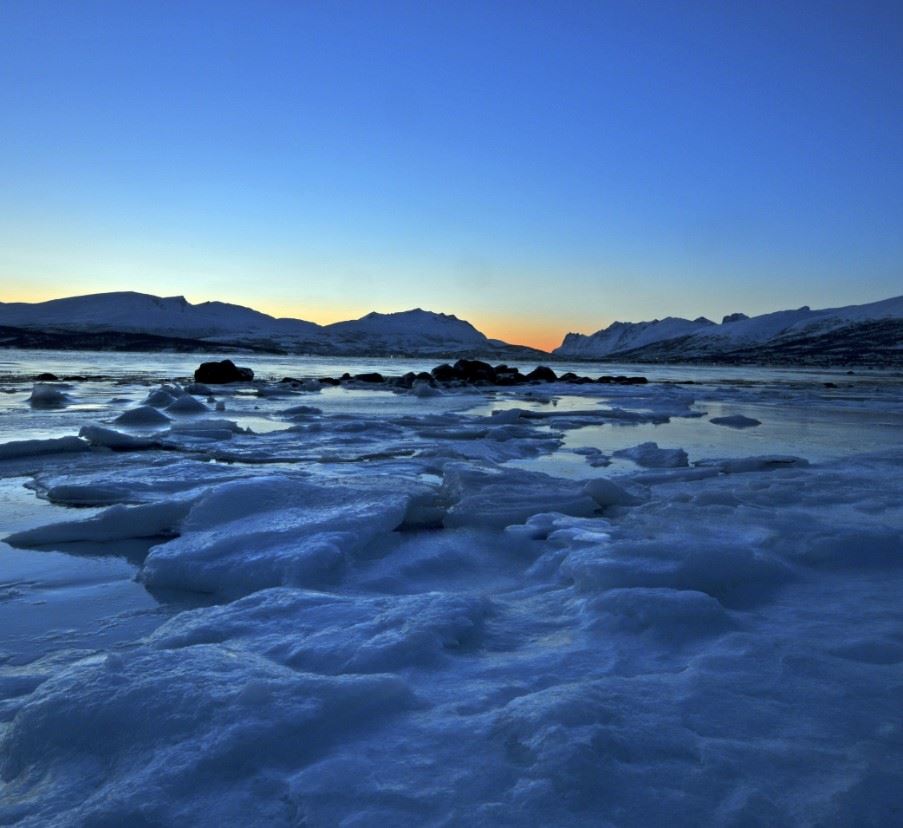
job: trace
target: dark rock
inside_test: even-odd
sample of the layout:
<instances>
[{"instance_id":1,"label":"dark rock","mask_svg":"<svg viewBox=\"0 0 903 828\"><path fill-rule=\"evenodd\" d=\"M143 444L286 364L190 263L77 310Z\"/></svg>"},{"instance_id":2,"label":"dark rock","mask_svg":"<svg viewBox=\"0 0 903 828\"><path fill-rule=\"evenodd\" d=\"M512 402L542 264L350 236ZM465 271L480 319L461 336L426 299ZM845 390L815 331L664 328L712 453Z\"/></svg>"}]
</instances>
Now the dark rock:
<instances>
[{"instance_id":1,"label":"dark rock","mask_svg":"<svg viewBox=\"0 0 903 828\"><path fill-rule=\"evenodd\" d=\"M572 372L567 372L560 376L559 380L563 382L572 383L577 382L580 378L578 375Z\"/></svg>"},{"instance_id":2,"label":"dark rock","mask_svg":"<svg viewBox=\"0 0 903 828\"><path fill-rule=\"evenodd\" d=\"M839 387L835 383L831 382L826 382L823 384L825 388L829 388L830 389Z\"/></svg>"},{"instance_id":3,"label":"dark rock","mask_svg":"<svg viewBox=\"0 0 903 828\"><path fill-rule=\"evenodd\" d=\"M369 373L365 373L353 376L355 381L366 383L381 383L385 382L385 378L380 373L374 372Z\"/></svg>"},{"instance_id":4,"label":"dark rock","mask_svg":"<svg viewBox=\"0 0 903 828\"><path fill-rule=\"evenodd\" d=\"M249 368L236 366L231 360L227 359L219 362L204 362L194 373L194 378L196 382L208 384L225 384L234 382L251 381L254 376L253 370Z\"/></svg>"},{"instance_id":5,"label":"dark rock","mask_svg":"<svg viewBox=\"0 0 903 828\"><path fill-rule=\"evenodd\" d=\"M496 379L496 370L489 364L480 360L459 359L453 367L465 381L472 383L494 383Z\"/></svg>"},{"instance_id":6,"label":"dark rock","mask_svg":"<svg viewBox=\"0 0 903 828\"><path fill-rule=\"evenodd\" d=\"M546 366L539 366L526 375L526 380L532 382L538 381L543 382L554 382L557 380L557 376L554 371Z\"/></svg>"},{"instance_id":7,"label":"dark rock","mask_svg":"<svg viewBox=\"0 0 903 828\"><path fill-rule=\"evenodd\" d=\"M286 376L279 381L286 384L290 383L297 384L301 381L295 378Z\"/></svg>"},{"instance_id":8,"label":"dark rock","mask_svg":"<svg viewBox=\"0 0 903 828\"><path fill-rule=\"evenodd\" d=\"M613 376L609 375L603 375L598 378L597 382L605 384L635 385L648 383L648 379L643 376L634 376L630 377L622 375Z\"/></svg>"},{"instance_id":9,"label":"dark rock","mask_svg":"<svg viewBox=\"0 0 903 828\"><path fill-rule=\"evenodd\" d=\"M346 373L343 373L340 379L341 382L344 382L352 380L352 376L348 372L344 372Z\"/></svg>"},{"instance_id":10,"label":"dark rock","mask_svg":"<svg viewBox=\"0 0 903 828\"><path fill-rule=\"evenodd\" d=\"M439 382L450 382L455 380L459 380L463 378L459 371L450 365L446 364L442 364L432 369L431 372L432 376Z\"/></svg>"},{"instance_id":11,"label":"dark rock","mask_svg":"<svg viewBox=\"0 0 903 828\"><path fill-rule=\"evenodd\" d=\"M35 381L42 382L54 382L59 381L57 376L49 372L45 372L40 374L35 377Z\"/></svg>"},{"instance_id":12,"label":"dark rock","mask_svg":"<svg viewBox=\"0 0 903 828\"><path fill-rule=\"evenodd\" d=\"M424 371L416 374L416 378L418 381L427 382L432 385L435 383L433 375L428 372Z\"/></svg>"},{"instance_id":13,"label":"dark rock","mask_svg":"<svg viewBox=\"0 0 903 828\"><path fill-rule=\"evenodd\" d=\"M495 371L496 377L495 382L499 385L510 385L521 384L527 380L520 372L518 368L508 366L503 364L495 367Z\"/></svg>"},{"instance_id":14,"label":"dark rock","mask_svg":"<svg viewBox=\"0 0 903 828\"><path fill-rule=\"evenodd\" d=\"M339 380L335 378L331 377L321 377L323 378L318 378L318 382L322 385L336 386L341 384Z\"/></svg>"}]
</instances>

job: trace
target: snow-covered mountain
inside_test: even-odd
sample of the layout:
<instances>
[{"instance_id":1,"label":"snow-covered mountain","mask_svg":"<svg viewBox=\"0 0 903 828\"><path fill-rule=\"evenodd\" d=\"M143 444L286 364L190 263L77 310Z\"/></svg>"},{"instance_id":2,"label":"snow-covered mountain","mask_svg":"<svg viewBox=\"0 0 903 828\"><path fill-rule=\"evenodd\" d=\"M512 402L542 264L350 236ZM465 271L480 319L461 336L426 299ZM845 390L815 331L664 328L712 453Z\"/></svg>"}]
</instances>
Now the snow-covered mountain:
<instances>
[{"instance_id":1,"label":"snow-covered mountain","mask_svg":"<svg viewBox=\"0 0 903 828\"><path fill-rule=\"evenodd\" d=\"M621 322L614 322L609 327L588 336L576 333L567 333L562 344L554 353L560 356L597 358L642 347L657 342L693 334L714 325L712 321L702 317L692 321L676 317L668 317L664 319L637 323Z\"/></svg>"},{"instance_id":2,"label":"snow-covered mountain","mask_svg":"<svg viewBox=\"0 0 903 828\"><path fill-rule=\"evenodd\" d=\"M386 350L396 349L406 352L434 352L446 350L450 345L458 349L480 349L488 346L488 339L471 324L452 315L427 311L418 308L403 312L384 314L373 312L357 320L340 322L325 326L324 330L337 347L352 349L357 345Z\"/></svg>"},{"instance_id":3,"label":"snow-covered mountain","mask_svg":"<svg viewBox=\"0 0 903 828\"><path fill-rule=\"evenodd\" d=\"M804 336L817 336L855 324L883 320L903 318L903 296L863 305L854 305L830 309L812 310L807 306L794 310L785 310L739 320L714 327L693 338L693 347L710 349L719 351L768 343Z\"/></svg>"},{"instance_id":4,"label":"snow-covered mountain","mask_svg":"<svg viewBox=\"0 0 903 828\"><path fill-rule=\"evenodd\" d=\"M201 339L226 336L294 337L299 338L318 337L322 328L314 323L293 319L278 319L246 307L220 302L190 303L182 296L164 298L136 292L112 292L64 298L37 303L0 303L0 324L17 327L83 331L94 330L133 332Z\"/></svg>"},{"instance_id":5,"label":"snow-covered mountain","mask_svg":"<svg viewBox=\"0 0 903 828\"><path fill-rule=\"evenodd\" d=\"M874 303L816 310L805 307L749 317L742 314L730 314L719 325L702 318L693 321L673 318L637 323L616 323L592 335L568 334L560 347L553 352L556 356L570 358L599 358L638 361L666 361L785 362L821 364L867 362L874 364L900 364L903 360L903 295Z\"/></svg>"},{"instance_id":6,"label":"snow-covered mountain","mask_svg":"<svg viewBox=\"0 0 903 828\"><path fill-rule=\"evenodd\" d=\"M535 350L490 340L469 323L454 316L417 309L391 314L371 313L359 319L324 326L294 318L276 318L246 307L219 302L190 303L183 297L160 297L134 292L115 292L66 298L37 303L0 303L0 326L64 335L106 333L146 335L178 339L180 349L185 350L187 339L214 345L246 345L301 353L336 354L454 356L483 354L513 357L520 355L537 354Z\"/></svg>"}]
</instances>

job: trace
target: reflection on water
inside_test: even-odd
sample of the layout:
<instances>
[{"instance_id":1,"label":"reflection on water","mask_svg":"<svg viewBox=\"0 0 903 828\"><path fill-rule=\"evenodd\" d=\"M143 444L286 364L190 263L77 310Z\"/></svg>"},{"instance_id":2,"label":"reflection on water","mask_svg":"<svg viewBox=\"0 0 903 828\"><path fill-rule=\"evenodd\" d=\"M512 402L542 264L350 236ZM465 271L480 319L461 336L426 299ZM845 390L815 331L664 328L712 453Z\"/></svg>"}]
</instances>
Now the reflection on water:
<instances>
[{"instance_id":1,"label":"reflection on water","mask_svg":"<svg viewBox=\"0 0 903 828\"><path fill-rule=\"evenodd\" d=\"M0 661L13 665L27 663L62 646L72 650L114 646L117 642L130 641L156 628L161 621L160 614L170 614L173 610L158 603L134 578L138 567L125 556L105 554L95 557L76 556L53 550L15 549L0 541ZM2 536L64 518L67 510L40 499L24 485L30 478L0 478L0 504ZM77 518L86 517L100 509L80 509Z\"/></svg>"},{"instance_id":2,"label":"reflection on water","mask_svg":"<svg viewBox=\"0 0 903 828\"><path fill-rule=\"evenodd\" d=\"M703 418L672 418L668 423L615 424L593 425L564 432L564 443L560 452L539 457L513 460L508 465L558 476L581 479L602 475L609 476L637 469L631 461L611 457L611 466L591 467L584 455L574 451L585 448L595 449L607 455L651 440L664 448L682 448L687 451L690 463L710 458L733 458L769 454L786 454L803 457L811 462L821 462L861 453L879 452L890 446L899 446L903 437L903 413L884 410L874 411L787 404L779 406L752 402L739 404L708 401L697 403L693 410L707 412ZM710 418L726 416L740 414L760 420L762 425L740 430L711 423Z\"/></svg>"}]
</instances>

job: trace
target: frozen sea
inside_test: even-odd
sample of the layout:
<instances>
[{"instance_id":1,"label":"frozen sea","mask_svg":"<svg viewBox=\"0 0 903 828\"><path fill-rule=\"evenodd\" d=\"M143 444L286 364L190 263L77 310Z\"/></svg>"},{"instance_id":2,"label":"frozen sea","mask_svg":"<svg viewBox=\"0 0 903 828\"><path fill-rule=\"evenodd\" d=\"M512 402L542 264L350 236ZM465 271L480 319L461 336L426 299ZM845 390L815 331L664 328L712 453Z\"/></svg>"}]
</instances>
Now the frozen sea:
<instances>
[{"instance_id":1,"label":"frozen sea","mask_svg":"<svg viewBox=\"0 0 903 828\"><path fill-rule=\"evenodd\" d=\"M799 825L892 826L903 822L903 377L892 373L677 366L553 365L558 373L645 375L648 385L562 384L405 391L362 385L289 387L279 379L428 370L434 362L246 356L235 361L255 368L255 383L205 388L190 385L199 355L29 352L0 350L0 825L45 826ZM47 371L72 380L34 384L34 375Z\"/></svg>"}]
</instances>

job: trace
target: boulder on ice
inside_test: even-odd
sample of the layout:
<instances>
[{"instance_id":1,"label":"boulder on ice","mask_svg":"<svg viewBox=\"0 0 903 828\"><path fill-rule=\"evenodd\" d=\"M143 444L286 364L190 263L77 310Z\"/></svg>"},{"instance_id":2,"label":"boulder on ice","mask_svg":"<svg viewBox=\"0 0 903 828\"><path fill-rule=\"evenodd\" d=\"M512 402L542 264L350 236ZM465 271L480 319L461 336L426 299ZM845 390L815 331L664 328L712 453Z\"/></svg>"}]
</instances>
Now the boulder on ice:
<instances>
[{"instance_id":1,"label":"boulder on ice","mask_svg":"<svg viewBox=\"0 0 903 828\"><path fill-rule=\"evenodd\" d=\"M249 381L253 379L254 373L252 369L245 367L237 367L229 358L218 362L203 362L194 373L195 382L207 384L225 384L234 382Z\"/></svg>"}]
</instances>

